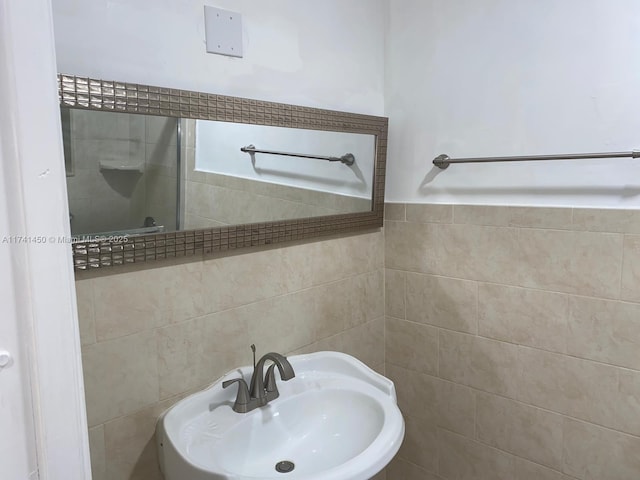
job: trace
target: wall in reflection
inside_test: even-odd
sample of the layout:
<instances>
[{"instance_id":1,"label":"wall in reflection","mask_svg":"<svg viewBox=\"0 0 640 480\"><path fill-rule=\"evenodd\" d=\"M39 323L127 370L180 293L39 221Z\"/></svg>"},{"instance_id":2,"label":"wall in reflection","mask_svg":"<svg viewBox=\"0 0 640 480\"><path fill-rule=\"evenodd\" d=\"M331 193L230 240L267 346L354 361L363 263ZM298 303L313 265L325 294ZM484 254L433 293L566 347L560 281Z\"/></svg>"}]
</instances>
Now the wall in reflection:
<instances>
[{"instance_id":1,"label":"wall in reflection","mask_svg":"<svg viewBox=\"0 0 640 480\"><path fill-rule=\"evenodd\" d=\"M67 168L67 186L71 220L71 230L73 235L136 229L155 224L169 231L177 229L178 160L177 119L161 117L87 111L78 109L63 109L62 119L65 142L65 153Z\"/></svg>"},{"instance_id":2,"label":"wall in reflection","mask_svg":"<svg viewBox=\"0 0 640 480\"><path fill-rule=\"evenodd\" d=\"M317 191L334 193L340 195L371 199L375 151L375 135L293 128L204 120L196 120L196 166L198 170ZM259 153L253 154L242 152L241 148L252 144L258 149L330 157L340 157L348 153L354 155L355 163L349 166L338 162L331 162L324 160Z\"/></svg>"},{"instance_id":3,"label":"wall in reflection","mask_svg":"<svg viewBox=\"0 0 640 480\"><path fill-rule=\"evenodd\" d=\"M203 228L243 223L252 223L367 211L371 209L371 201L368 199L315 191L217 174L191 171L190 178L187 182L185 228Z\"/></svg>"},{"instance_id":4,"label":"wall in reflection","mask_svg":"<svg viewBox=\"0 0 640 480\"><path fill-rule=\"evenodd\" d=\"M184 227L189 229L310 217L367 211L371 210L371 190L375 152L375 138L371 135L361 135L209 121L182 120L188 138ZM256 154L253 160L249 154L241 152L240 147L253 143L259 148L336 156L352 152L356 157L356 164L351 167L339 163L309 159Z\"/></svg>"}]
</instances>

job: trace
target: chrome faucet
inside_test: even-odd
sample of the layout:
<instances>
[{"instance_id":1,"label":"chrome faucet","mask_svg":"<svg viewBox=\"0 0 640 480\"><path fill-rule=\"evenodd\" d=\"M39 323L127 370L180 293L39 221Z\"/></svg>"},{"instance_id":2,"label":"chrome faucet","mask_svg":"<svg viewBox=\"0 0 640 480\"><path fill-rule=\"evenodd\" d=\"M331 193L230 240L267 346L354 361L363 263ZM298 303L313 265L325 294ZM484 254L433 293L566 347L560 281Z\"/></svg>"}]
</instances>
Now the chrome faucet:
<instances>
[{"instance_id":1,"label":"chrome faucet","mask_svg":"<svg viewBox=\"0 0 640 480\"><path fill-rule=\"evenodd\" d=\"M240 378L233 379L223 382L222 387L226 388L234 383L238 383L238 393L232 409L238 413L246 413L263 406L280 396L276 385L275 368L278 368L282 380L287 381L295 377L293 368L285 356L274 352L266 353L256 364L255 359L255 345L251 345L254 359L254 368L250 382L251 386L250 390L244 379ZM264 376L264 366L267 360L271 360L273 364L269 366Z\"/></svg>"}]
</instances>

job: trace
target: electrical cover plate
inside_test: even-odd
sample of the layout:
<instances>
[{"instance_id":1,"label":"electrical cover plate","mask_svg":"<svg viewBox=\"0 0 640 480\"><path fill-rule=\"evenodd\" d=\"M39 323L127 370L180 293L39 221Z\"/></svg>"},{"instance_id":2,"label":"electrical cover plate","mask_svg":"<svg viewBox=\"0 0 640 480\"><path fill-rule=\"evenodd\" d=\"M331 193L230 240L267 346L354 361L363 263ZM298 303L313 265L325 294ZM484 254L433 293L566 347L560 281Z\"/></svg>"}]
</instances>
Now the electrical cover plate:
<instances>
[{"instance_id":1,"label":"electrical cover plate","mask_svg":"<svg viewBox=\"0 0 640 480\"><path fill-rule=\"evenodd\" d=\"M243 57L242 31L242 17L240 13L224 10L210 6L205 6L205 25L206 47L207 52L236 57Z\"/></svg>"}]
</instances>

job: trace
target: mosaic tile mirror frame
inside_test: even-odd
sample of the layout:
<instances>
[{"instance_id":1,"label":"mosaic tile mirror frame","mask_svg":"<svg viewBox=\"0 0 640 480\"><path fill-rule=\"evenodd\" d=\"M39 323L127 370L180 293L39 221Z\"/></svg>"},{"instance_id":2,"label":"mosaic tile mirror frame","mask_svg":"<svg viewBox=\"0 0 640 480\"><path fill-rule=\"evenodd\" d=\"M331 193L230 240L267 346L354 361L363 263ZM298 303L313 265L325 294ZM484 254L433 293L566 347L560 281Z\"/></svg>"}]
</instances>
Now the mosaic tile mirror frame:
<instances>
[{"instance_id":1,"label":"mosaic tile mirror frame","mask_svg":"<svg viewBox=\"0 0 640 480\"><path fill-rule=\"evenodd\" d=\"M128 237L126 242L112 238L77 238L72 242L74 269L85 270L130 264L288 242L381 227L383 222L385 173L388 125L388 118L213 94L60 74L58 80L60 106L68 108L207 120L292 128L375 135L371 207L369 211L236 225L161 233L136 235Z\"/></svg>"}]
</instances>

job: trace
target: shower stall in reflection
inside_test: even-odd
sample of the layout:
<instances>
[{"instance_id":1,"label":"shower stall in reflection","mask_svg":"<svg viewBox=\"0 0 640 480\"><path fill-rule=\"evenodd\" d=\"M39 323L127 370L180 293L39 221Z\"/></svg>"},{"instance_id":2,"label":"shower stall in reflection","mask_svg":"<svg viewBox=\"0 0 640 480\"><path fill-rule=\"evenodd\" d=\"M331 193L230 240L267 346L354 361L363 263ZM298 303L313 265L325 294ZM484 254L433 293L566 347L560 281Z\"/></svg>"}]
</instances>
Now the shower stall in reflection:
<instances>
[{"instance_id":1,"label":"shower stall in reflection","mask_svg":"<svg viewBox=\"0 0 640 480\"><path fill-rule=\"evenodd\" d=\"M62 108L61 112L71 229L73 236L120 233L127 234L152 233L177 230L180 225L180 215L179 203L181 179L180 130L180 119L176 118Z\"/></svg>"}]
</instances>

